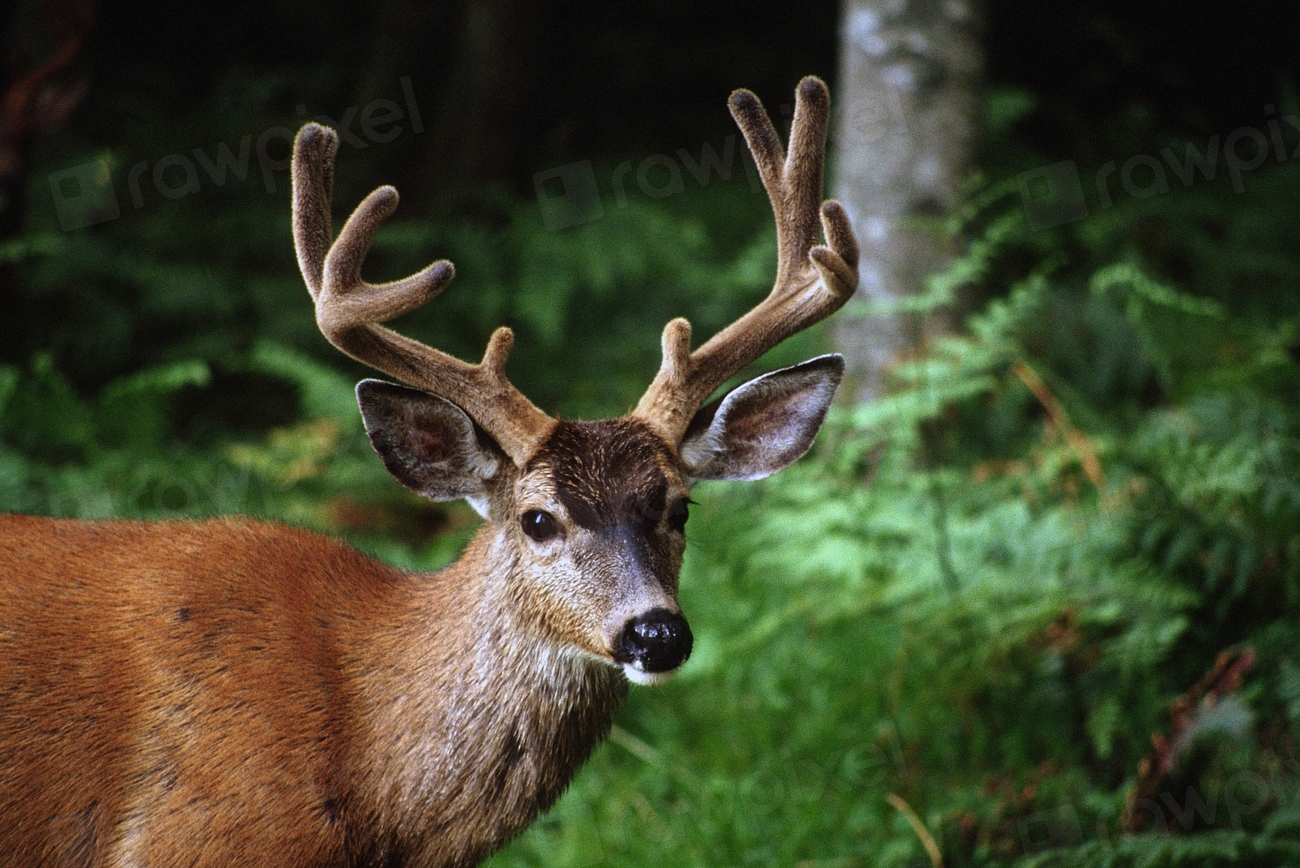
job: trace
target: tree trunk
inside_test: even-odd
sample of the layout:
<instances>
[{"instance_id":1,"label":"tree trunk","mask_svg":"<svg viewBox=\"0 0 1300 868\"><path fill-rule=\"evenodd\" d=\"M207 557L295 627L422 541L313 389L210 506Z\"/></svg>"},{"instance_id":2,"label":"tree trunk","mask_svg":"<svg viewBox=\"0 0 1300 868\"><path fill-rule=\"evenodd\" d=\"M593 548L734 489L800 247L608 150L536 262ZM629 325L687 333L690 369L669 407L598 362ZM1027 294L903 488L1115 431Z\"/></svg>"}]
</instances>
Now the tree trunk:
<instances>
[{"instance_id":1,"label":"tree trunk","mask_svg":"<svg viewBox=\"0 0 1300 868\"><path fill-rule=\"evenodd\" d=\"M979 90L982 78L981 11L977 0L845 0L842 24L834 191L847 208L862 248L860 295L832 322L832 339L848 363L846 392L857 402L872 400L886 389L891 366L915 350L928 330L943 327L932 317L865 314L866 302L888 302L924 291L926 278L942 267L945 255L941 221L957 206L960 181L972 163L979 125Z\"/></svg>"},{"instance_id":2,"label":"tree trunk","mask_svg":"<svg viewBox=\"0 0 1300 868\"><path fill-rule=\"evenodd\" d=\"M469 0L463 7L454 70L445 95L435 117L428 152L431 180L437 189L480 186L485 183L508 183L515 174L521 115L527 111L531 84L534 80L536 17L540 7L527 0Z\"/></svg>"}]
</instances>

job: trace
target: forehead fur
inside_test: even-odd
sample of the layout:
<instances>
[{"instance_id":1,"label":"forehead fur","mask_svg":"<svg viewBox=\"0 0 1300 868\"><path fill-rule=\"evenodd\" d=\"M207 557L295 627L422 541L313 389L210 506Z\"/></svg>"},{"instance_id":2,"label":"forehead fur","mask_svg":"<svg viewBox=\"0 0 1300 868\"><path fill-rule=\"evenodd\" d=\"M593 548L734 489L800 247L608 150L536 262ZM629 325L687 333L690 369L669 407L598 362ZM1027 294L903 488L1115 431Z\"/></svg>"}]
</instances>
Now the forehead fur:
<instances>
[{"instance_id":1,"label":"forehead fur","mask_svg":"<svg viewBox=\"0 0 1300 868\"><path fill-rule=\"evenodd\" d=\"M629 419L611 419L592 422L561 421L530 463L529 470L542 469L550 472L557 496L574 521L584 528L593 529L627 520L652 520L662 513L667 495L668 479L666 468L673 466L669 450L662 440L640 421Z\"/></svg>"}]
</instances>

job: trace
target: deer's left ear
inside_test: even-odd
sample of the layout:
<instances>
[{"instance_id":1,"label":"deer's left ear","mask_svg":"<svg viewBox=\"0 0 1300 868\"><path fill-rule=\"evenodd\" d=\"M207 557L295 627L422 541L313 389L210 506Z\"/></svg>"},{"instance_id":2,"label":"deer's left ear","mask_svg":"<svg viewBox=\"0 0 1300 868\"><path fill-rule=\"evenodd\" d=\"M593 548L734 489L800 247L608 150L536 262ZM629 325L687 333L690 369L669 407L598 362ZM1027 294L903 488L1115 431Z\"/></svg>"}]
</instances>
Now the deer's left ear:
<instances>
[{"instance_id":1,"label":"deer's left ear","mask_svg":"<svg viewBox=\"0 0 1300 868\"><path fill-rule=\"evenodd\" d=\"M497 472L500 462L492 447L483 441L470 418L459 406L440 396L374 379L365 379L357 385L357 395L367 434L388 471L409 489L436 502L465 498L480 515L487 516L487 481Z\"/></svg>"},{"instance_id":2,"label":"deer's left ear","mask_svg":"<svg viewBox=\"0 0 1300 868\"><path fill-rule=\"evenodd\" d=\"M760 376L733 389L724 396L700 409L691 421L680 447L681 457L692 479L759 480L792 464L808 450L822 424L844 371L844 357L833 353Z\"/></svg>"}]
</instances>

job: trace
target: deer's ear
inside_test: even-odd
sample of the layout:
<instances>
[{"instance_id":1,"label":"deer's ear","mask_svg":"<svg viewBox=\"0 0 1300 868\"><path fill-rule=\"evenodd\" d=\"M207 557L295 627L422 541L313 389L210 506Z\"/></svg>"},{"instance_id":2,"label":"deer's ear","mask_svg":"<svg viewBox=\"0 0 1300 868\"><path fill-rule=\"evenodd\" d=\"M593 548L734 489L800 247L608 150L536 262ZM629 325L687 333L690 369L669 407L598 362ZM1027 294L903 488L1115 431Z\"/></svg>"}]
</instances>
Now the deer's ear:
<instances>
[{"instance_id":1,"label":"deer's ear","mask_svg":"<svg viewBox=\"0 0 1300 868\"><path fill-rule=\"evenodd\" d=\"M680 454L692 479L758 480L772 474L794 462L808 450L823 422L845 368L842 355L824 355L795 366L768 373L738 386L720 399L700 409L693 418L681 443Z\"/></svg>"},{"instance_id":2,"label":"deer's ear","mask_svg":"<svg viewBox=\"0 0 1300 868\"><path fill-rule=\"evenodd\" d=\"M356 391L367 435L388 471L404 485L419 494L436 501L464 498L481 514L486 514L486 483L498 470L500 459L495 449L476 428L467 414L450 401L430 393L368 378L359 383Z\"/></svg>"}]
</instances>

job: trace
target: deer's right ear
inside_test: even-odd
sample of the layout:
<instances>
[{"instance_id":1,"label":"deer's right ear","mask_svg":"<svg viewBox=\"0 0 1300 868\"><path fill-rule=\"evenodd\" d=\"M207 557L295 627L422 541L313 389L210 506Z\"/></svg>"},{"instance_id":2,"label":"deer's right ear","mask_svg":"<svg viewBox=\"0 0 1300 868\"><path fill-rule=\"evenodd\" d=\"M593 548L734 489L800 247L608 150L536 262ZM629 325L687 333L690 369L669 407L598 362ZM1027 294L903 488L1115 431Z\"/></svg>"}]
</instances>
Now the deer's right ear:
<instances>
[{"instance_id":1,"label":"deer's right ear","mask_svg":"<svg viewBox=\"0 0 1300 868\"><path fill-rule=\"evenodd\" d=\"M467 414L452 402L433 394L368 378L357 385L357 396L367 435L388 471L406 487L431 500L442 501L464 498L481 514L486 514L487 481L498 471L500 459L494 449L486 443Z\"/></svg>"},{"instance_id":2,"label":"deer's right ear","mask_svg":"<svg viewBox=\"0 0 1300 868\"><path fill-rule=\"evenodd\" d=\"M770 475L793 463L809 449L822 424L844 372L844 357L832 353L752 379L696 412L683 439L679 452L692 479L756 480Z\"/></svg>"}]
</instances>

